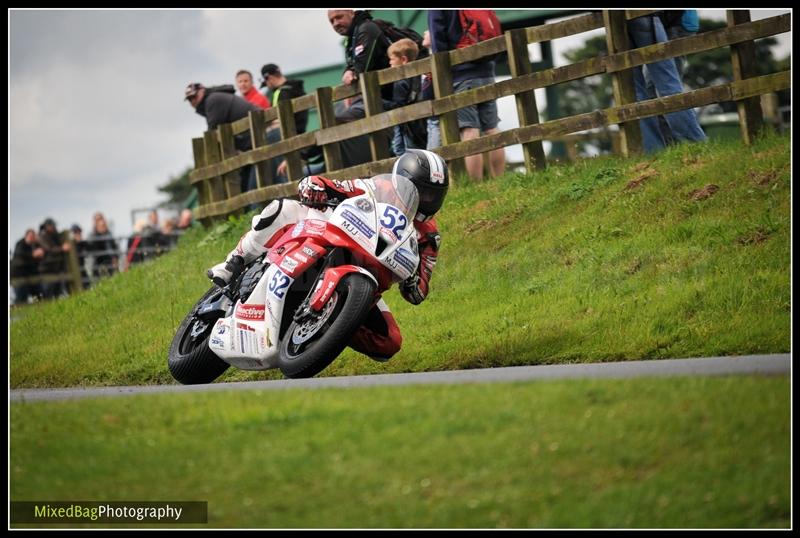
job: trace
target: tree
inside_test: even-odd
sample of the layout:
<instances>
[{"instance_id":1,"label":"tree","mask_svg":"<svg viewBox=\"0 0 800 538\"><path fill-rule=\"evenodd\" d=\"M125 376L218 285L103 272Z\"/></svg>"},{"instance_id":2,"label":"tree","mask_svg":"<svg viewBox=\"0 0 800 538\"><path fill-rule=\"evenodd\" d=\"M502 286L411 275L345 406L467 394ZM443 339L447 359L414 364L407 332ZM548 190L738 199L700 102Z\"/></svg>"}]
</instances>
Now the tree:
<instances>
[{"instance_id":1,"label":"tree","mask_svg":"<svg viewBox=\"0 0 800 538\"><path fill-rule=\"evenodd\" d=\"M168 205L183 205L187 199L196 188L189 183L189 175L193 168L189 166L183 173L177 176L171 176L166 184L158 187L159 191L168 195L168 200L159 205L165 206Z\"/></svg>"},{"instance_id":2,"label":"tree","mask_svg":"<svg viewBox=\"0 0 800 538\"><path fill-rule=\"evenodd\" d=\"M603 75L598 75L569 82L558 86L561 92L560 101L565 116L580 114L612 106L613 98L610 77ZM690 90L732 82L732 71L729 47L722 47L687 56L687 67L683 78L686 88ZM786 69L788 58L779 62L773 56L772 47L778 43L775 38L770 37L755 41L756 62L759 76ZM587 39L582 47L565 51L564 56L570 64L598 56L608 54L604 34ZM701 33L725 27L726 21L701 19L700 23ZM724 111L736 111L736 104L732 102L720 103ZM788 104L788 92L783 92L786 96L778 95L782 106Z\"/></svg>"}]
</instances>

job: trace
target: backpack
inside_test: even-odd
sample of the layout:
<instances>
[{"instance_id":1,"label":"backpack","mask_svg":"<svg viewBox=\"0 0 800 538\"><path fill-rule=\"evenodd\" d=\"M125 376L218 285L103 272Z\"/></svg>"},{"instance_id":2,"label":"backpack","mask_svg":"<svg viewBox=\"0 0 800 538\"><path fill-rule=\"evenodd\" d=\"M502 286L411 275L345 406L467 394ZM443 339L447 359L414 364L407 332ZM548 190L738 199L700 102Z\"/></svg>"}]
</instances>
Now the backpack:
<instances>
[{"instance_id":1,"label":"backpack","mask_svg":"<svg viewBox=\"0 0 800 538\"><path fill-rule=\"evenodd\" d=\"M426 149L427 145L427 118L419 118L400 125L402 131L410 140L414 149ZM411 92L409 95L409 104L419 102L424 100L421 89L421 81L418 75L411 80Z\"/></svg>"},{"instance_id":2,"label":"backpack","mask_svg":"<svg viewBox=\"0 0 800 538\"><path fill-rule=\"evenodd\" d=\"M459 17L463 33L462 36L456 45L457 50L502 35L502 31L501 24L496 14L493 10L459 10Z\"/></svg>"},{"instance_id":3,"label":"backpack","mask_svg":"<svg viewBox=\"0 0 800 538\"><path fill-rule=\"evenodd\" d=\"M657 16L660 18L665 30L674 27L679 27L688 32L695 33L698 31L699 21L695 10L662 10L657 12Z\"/></svg>"},{"instance_id":4,"label":"backpack","mask_svg":"<svg viewBox=\"0 0 800 538\"><path fill-rule=\"evenodd\" d=\"M405 38L410 39L416 43L418 48L418 53L417 60L429 56L428 49L422 45L423 37L413 29L408 27L398 27L389 21L378 19L371 19L379 28L386 39L388 45Z\"/></svg>"}]
</instances>

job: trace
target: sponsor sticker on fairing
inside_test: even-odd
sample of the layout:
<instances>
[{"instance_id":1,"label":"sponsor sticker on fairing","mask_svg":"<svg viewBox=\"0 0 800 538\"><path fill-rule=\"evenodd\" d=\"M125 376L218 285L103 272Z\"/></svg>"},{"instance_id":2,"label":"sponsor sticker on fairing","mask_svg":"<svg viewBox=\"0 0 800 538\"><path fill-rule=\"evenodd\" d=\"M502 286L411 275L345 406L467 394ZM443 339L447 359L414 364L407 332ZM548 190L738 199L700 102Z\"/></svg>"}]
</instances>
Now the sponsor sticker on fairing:
<instances>
[{"instance_id":1,"label":"sponsor sticker on fairing","mask_svg":"<svg viewBox=\"0 0 800 538\"><path fill-rule=\"evenodd\" d=\"M342 213L342 217L348 222L352 224L357 230L368 238L372 238L375 232L355 214L345 209Z\"/></svg>"},{"instance_id":2,"label":"sponsor sticker on fairing","mask_svg":"<svg viewBox=\"0 0 800 538\"><path fill-rule=\"evenodd\" d=\"M298 265L298 261L289 257L284 258L279 267L285 270L290 273L291 273L296 269Z\"/></svg>"},{"instance_id":3,"label":"sponsor sticker on fairing","mask_svg":"<svg viewBox=\"0 0 800 538\"><path fill-rule=\"evenodd\" d=\"M403 252L404 249L400 249L394 253L394 260L405 268L409 273L413 273L416 268L413 262L408 259L404 254L410 255L411 253L407 251Z\"/></svg>"},{"instance_id":4,"label":"sponsor sticker on fairing","mask_svg":"<svg viewBox=\"0 0 800 538\"><path fill-rule=\"evenodd\" d=\"M265 314L265 305L261 304L242 304L237 307L235 317L238 319L258 321L263 321Z\"/></svg>"},{"instance_id":5,"label":"sponsor sticker on fairing","mask_svg":"<svg viewBox=\"0 0 800 538\"><path fill-rule=\"evenodd\" d=\"M301 220L301 221L297 222L291 233L291 237L296 237L301 234L304 228L305 221Z\"/></svg>"},{"instance_id":6,"label":"sponsor sticker on fairing","mask_svg":"<svg viewBox=\"0 0 800 538\"><path fill-rule=\"evenodd\" d=\"M362 211L366 212L370 212L373 210L373 206L371 202L367 199L361 198L355 202L356 207Z\"/></svg>"}]
</instances>

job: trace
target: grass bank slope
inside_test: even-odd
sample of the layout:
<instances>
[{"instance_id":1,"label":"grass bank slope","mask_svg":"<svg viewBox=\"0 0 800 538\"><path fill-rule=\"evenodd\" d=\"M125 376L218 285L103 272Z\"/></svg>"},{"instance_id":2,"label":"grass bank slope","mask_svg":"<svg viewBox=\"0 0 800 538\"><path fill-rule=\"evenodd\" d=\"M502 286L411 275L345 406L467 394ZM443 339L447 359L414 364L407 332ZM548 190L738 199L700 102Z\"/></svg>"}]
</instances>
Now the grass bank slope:
<instances>
[{"instance_id":1,"label":"grass bank slope","mask_svg":"<svg viewBox=\"0 0 800 538\"><path fill-rule=\"evenodd\" d=\"M394 289L385 295L405 335L402 352L382 365L349 350L320 375L336 375L454 369L499 366L788 352L790 348L790 287L791 154L789 137L769 136L749 148L736 141L677 146L654 156L631 159L608 157L584 160L570 166L554 166L533 175L510 174L484 183L462 182L451 189L439 220L443 241L429 299L417 307L405 303ZM182 238L176 251L99 284L95 289L67 299L14 312L10 329L11 379L12 387L39 387L171 383L165 357L176 326L208 286L205 269L223 258L250 224L248 219L233 219L209 231L194 230ZM220 380L255 380L281 377L279 372L246 372L230 369Z\"/></svg>"}]
</instances>

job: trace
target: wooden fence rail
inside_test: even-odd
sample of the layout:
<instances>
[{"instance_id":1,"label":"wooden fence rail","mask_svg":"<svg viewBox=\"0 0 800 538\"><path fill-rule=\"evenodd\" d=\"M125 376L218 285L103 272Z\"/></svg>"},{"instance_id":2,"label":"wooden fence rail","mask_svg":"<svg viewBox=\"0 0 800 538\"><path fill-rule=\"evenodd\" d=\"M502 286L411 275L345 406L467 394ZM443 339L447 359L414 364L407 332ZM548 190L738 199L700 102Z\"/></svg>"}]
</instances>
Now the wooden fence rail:
<instances>
[{"instance_id":1,"label":"wooden fence rail","mask_svg":"<svg viewBox=\"0 0 800 538\"><path fill-rule=\"evenodd\" d=\"M388 171L394 159L377 137L380 132L408 121L439 116L443 146L434 150L446 159L455 176L464 171L463 157L515 144L522 144L525 166L530 173L547 165L542 142L617 123L620 127L616 148L625 156L642 151L638 119L725 101L737 101L743 139L748 145L761 127L760 95L790 88L791 71L754 77L754 40L792 31L789 13L752 22L747 10L728 11L728 27L631 50L625 27L627 19L650 14L655 10L597 11L556 23L509 31L504 35L466 48L440 53L401 66L363 74L358 85L316 89L316 93L280 102L279 107L252 113L248 117L193 139L195 169L190 174L190 182L198 186L200 203L196 216L205 221L237 212L248 205L295 194L302 170L298 151L316 145L322 148L329 178L362 177ZM636 102L631 69L648 63L719 48L731 47L734 80L729 83L663 98ZM533 90L601 74L611 75L615 107L540 123ZM609 54L560 67L533 73L527 45L577 34L605 27ZM455 111L462 107L514 95L520 127L472 140L460 141ZM452 66L496 54L507 54L511 79L457 94L453 93ZM379 86L431 72L436 98L389 111L382 111ZM367 135L373 161L348 168L342 167L340 141ZM364 97L366 118L336 125L334 102L360 94ZM293 114L316 107L320 120L320 130L297 135ZM248 165L256 165L258 188L242 194L239 189L239 169ZM289 183L275 185L268 162L277 156L287 159ZM253 150L236 154L232 137L250 132ZM281 141L266 145L264 128L276 119L281 128Z\"/></svg>"}]
</instances>

